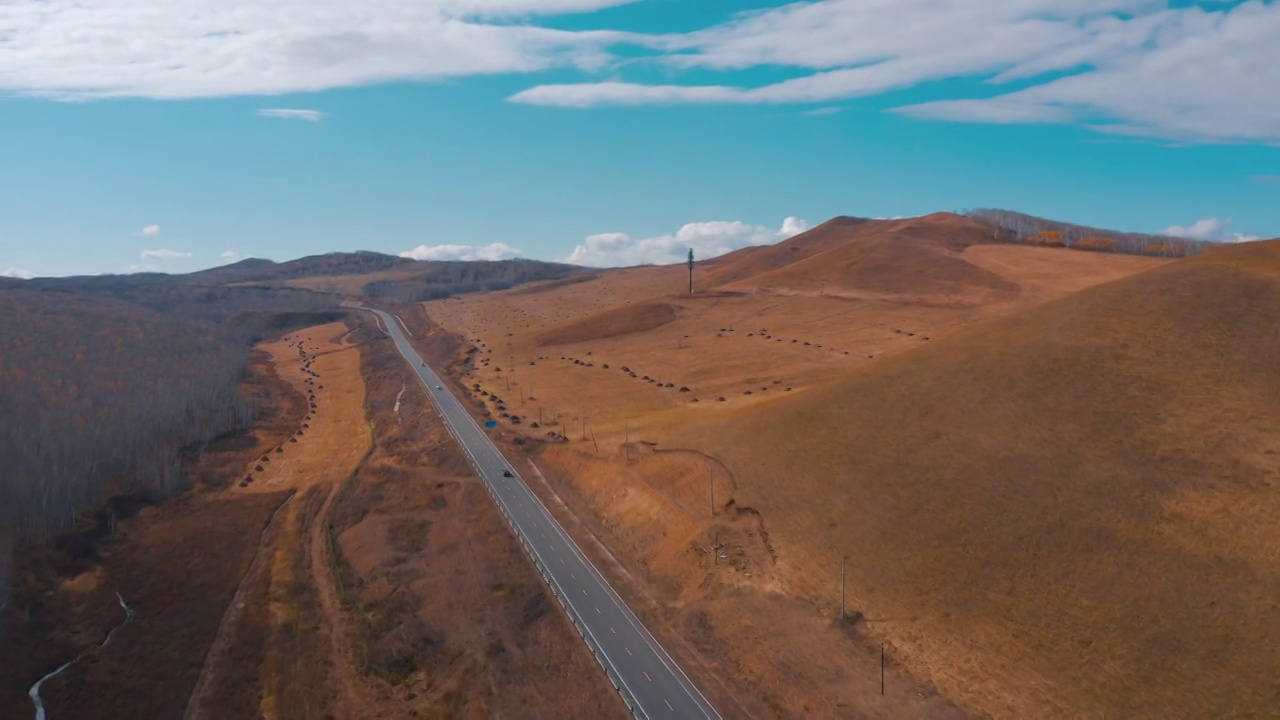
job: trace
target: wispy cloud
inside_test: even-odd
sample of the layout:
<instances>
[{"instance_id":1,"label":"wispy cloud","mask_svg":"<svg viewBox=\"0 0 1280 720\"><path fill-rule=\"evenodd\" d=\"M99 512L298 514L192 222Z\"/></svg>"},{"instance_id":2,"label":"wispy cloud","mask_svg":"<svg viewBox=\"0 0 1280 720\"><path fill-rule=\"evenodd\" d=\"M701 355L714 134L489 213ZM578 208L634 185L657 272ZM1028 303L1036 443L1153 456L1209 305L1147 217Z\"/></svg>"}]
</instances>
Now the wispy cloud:
<instances>
[{"instance_id":1,"label":"wispy cloud","mask_svg":"<svg viewBox=\"0 0 1280 720\"><path fill-rule=\"evenodd\" d=\"M1233 221L1229 218L1205 217L1188 226L1172 225L1162 230L1161 234L1175 237L1222 242L1247 242L1262 239L1257 235L1236 233L1229 231Z\"/></svg>"},{"instance_id":2,"label":"wispy cloud","mask_svg":"<svg viewBox=\"0 0 1280 720\"><path fill-rule=\"evenodd\" d=\"M163 261L185 259L193 258L193 253L172 250L168 249L155 249L153 250L145 250L140 253L141 260L156 260Z\"/></svg>"},{"instance_id":3,"label":"wispy cloud","mask_svg":"<svg viewBox=\"0 0 1280 720\"><path fill-rule=\"evenodd\" d=\"M219 258L225 263L232 263L238 261L244 257L237 252L228 250L220 253Z\"/></svg>"},{"instance_id":4,"label":"wispy cloud","mask_svg":"<svg viewBox=\"0 0 1280 720\"><path fill-rule=\"evenodd\" d=\"M1268 184L1280 184L1280 175L1255 175L1250 178L1253 182Z\"/></svg>"},{"instance_id":5,"label":"wispy cloud","mask_svg":"<svg viewBox=\"0 0 1280 720\"><path fill-rule=\"evenodd\" d=\"M328 114L321 111L309 109L295 109L276 108L272 109L262 109L258 110L257 114L264 117L301 120L316 123L321 122Z\"/></svg>"},{"instance_id":6,"label":"wispy cloud","mask_svg":"<svg viewBox=\"0 0 1280 720\"><path fill-rule=\"evenodd\" d=\"M651 34L614 30L566 31L538 25L541 17L596 10L639 0L421 0L413 2L326 0L9 0L0 11L0 90L78 100L108 97L184 98L294 93L389 82L568 69L588 73L578 82L536 85L509 97L512 102L567 107L693 103L820 104L870 96L950 78L984 82L987 89L896 108L902 114L924 119L990 123L1079 123L1105 134L1196 142L1280 142L1280 68L1274 46L1280 35L1280 2L1269 0L1175 5L1171 0L1030 0L979 2L975 0L813 0L736 14L729 21L690 32ZM738 71L760 67L787 69L798 77L761 86L737 85ZM633 81L625 72L655 65L672 79L656 85ZM319 111L273 107L271 116L319 122ZM724 78L703 84L682 81L684 71ZM603 83L593 74L603 70L621 74Z\"/></svg>"},{"instance_id":7,"label":"wispy cloud","mask_svg":"<svg viewBox=\"0 0 1280 720\"><path fill-rule=\"evenodd\" d=\"M828 107L823 107L805 111L803 114L807 116L823 116L836 114L842 111L843 107L837 107L832 106Z\"/></svg>"},{"instance_id":8,"label":"wispy cloud","mask_svg":"<svg viewBox=\"0 0 1280 720\"><path fill-rule=\"evenodd\" d=\"M138 234L142 236L146 236L151 237L160 235L160 227L155 224L145 226Z\"/></svg>"},{"instance_id":9,"label":"wispy cloud","mask_svg":"<svg viewBox=\"0 0 1280 720\"><path fill-rule=\"evenodd\" d=\"M764 86L645 84L617 81L538 85L511 96L513 102L569 107L690 103L814 103L868 96L947 78L983 79L994 88L1013 81L1031 81L1026 89L991 96L928 102L897 108L899 113L930 119L991 123L1086 123L1102 133L1203 142L1280 142L1280 94L1267 91L1280 85L1280 63L1275 63L1275 43L1280 34L1280 3L1252 0L1233 6L1172 8L1165 0L1083 0L1066 6L1059 0L975 3L970 0L818 0L743 14L725 24L690 33L648 37L637 41L663 53L659 61L677 70L694 68L728 72L766 65L810 70L800 77Z\"/></svg>"},{"instance_id":10,"label":"wispy cloud","mask_svg":"<svg viewBox=\"0 0 1280 720\"><path fill-rule=\"evenodd\" d=\"M421 245L411 250L399 253L399 256L421 261L436 261L459 260L473 261L478 260L487 260L491 261L516 258L521 255L521 251L503 243L493 243L485 246L476 246L456 244L429 245Z\"/></svg>"},{"instance_id":11,"label":"wispy cloud","mask_svg":"<svg viewBox=\"0 0 1280 720\"><path fill-rule=\"evenodd\" d=\"M595 267L613 267L649 264L665 264L682 262L686 259L688 250L692 248L697 259L709 259L744 247L773 244L809 229L808 222L788 216L778 229L734 221L718 221L687 223L675 232L653 237L636 239L625 233L618 232L604 233L589 236L565 258L564 262Z\"/></svg>"},{"instance_id":12,"label":"wispy cloud","mask_svg":"<svg viewBox=\"0 0 1280 720\"><path fill-rule=\"evenodd\" d=\"M0 270L0 277L3 277L17 279L31 279L35 277L34 273L28 270L10 267Z\"/></svg>"},{"instance_id":13,"label":"wispy cloud","mask_svg":"<svg viewBox=\"0 0 1280 720\"><path fill-rule=\"evenodd\" d=\"M622 37L622 33L560 31L536 26L530 21L537 16L590 11L634 0L419 0L414 2L322 0L10 0L0 4L0 35L6 39L0 58L0 89L76 100L109 97L181 98L281 94L378 83L501 73L523 73L554 67L598 67L605 58L601 44Z\"/></svg>"}]
</instances>

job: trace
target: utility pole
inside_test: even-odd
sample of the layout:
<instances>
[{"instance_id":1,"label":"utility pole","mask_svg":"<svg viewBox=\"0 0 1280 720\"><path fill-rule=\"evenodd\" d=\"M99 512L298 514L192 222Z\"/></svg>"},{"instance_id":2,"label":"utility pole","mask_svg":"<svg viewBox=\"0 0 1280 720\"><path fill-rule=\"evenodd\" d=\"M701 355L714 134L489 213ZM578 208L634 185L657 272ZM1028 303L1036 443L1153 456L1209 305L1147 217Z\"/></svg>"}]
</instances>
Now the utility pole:
<instances>
[{"instance_id":1,"label":"utility pole","mask_svg":"<svg viewBox=\"0 0 1280 720\"><path fill-rule=\"evenodd\" d=\"M690 247L688 254L688 261L687 261L689 277L689 293L691 296L694 292L693 276L694 262L694 256L693 249Z\"/></svg>"},{"instance_id":2,"label":"utility pole","mask_svg":"<svg viewBox=\"0 0 1280 720\"><path fill-rule=\"evenodd\" d=\"M585 420L585 414L582 418L582 439L584 442L587 438Z\"/></svg>"},{"instance_id":3,"label":"utility pole","mask_svg":"<svg viewBox=\"0 0 1280 720\"><path fill-rule=\"evenodd\" d=\"M881 642L880 663L880 688L882 697L885 693L885 657L884 642Z\"/></svg>"},{"instance_id":4,"label":"utility pole","mask_svg":"<svg viewBox=\"0 0 1280 720\"><path fill-rule=\"evenodd\" d=\"M840 579L841 583L841 609L840 616L842 621L846 619L846 594L845 571L847 556L841 556L841 563Z\"/></svg>"},{"instance_id":5,"label":"utility pole","mask_svg":"<svg viewBox=\"0 0 1280 720\"><path fill-rule=\"evenodd\" d=\"M714 497L714 483L713 466L708 462L709 482L710 510L713 517L716 513L716 509Z\"/></svg>"},{"instance_id":6,"label":"utility pole","mask_svg":"<svg viewBox=\"0 0 1280 720\"><path fill-rule=\"evenodd\" d=\"M626 454L627 461L630 462L629 429L629 423L626 423L624 430L624 446Z\"/></svg>"}]
</instances>

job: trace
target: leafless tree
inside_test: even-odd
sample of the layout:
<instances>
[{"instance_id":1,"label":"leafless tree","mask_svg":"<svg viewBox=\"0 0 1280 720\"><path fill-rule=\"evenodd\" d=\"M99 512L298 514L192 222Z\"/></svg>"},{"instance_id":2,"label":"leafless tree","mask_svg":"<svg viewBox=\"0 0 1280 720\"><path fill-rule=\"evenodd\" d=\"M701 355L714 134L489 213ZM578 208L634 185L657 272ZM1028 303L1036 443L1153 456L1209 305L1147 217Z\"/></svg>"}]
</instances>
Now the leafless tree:
<instances>
[{"instance_id":1,"label":"leafless tree","mask_svg":"<svg viewBox=\"0 0 1280 720\"><path fill-rule=\"evenodd\" d=\"M516 259L500 261L457 261L422 263L425 267L406 279L374 281L365 286L362 293L368 297L404 303L418 302L450 297L457 294L502 290L527 282L567 278L572 275L589 273L587 269L571 265L529 260Z\"/></svg>"},{"instance_id":2,"label":"leafless tree","mask_svg":"<svg viewBox=\"0 0 1280 720\"><path fill-rule=\"evenodd\" d=\"M160 498L184 487L183 451L247 426L257 409L239 393L252 341L273 328L263 328L265 309L287 314L333 309L337 298L266 288L211 288L143 277L138 279L67 279L0 291L0 418L0 468L0 528L7 527L17 543L41 541L58 534L110 494L135 494Z\"/></svg>"},{"instance_id":3,"label":"leafless tree","mask_svg":"<svg viewBox=\"0 0 1280 720\"><path fill-rule=\"evenodd\" d=\"M964 211L966 216L992 226L994 239L1007 242L1028 242L1044 233L1056 233L1064 247L1073 247L1088 238L1106 238L1110 243L1087 243L1080 246L1096 250L1104 248L1109 251L1127 254L1140 254L1173 257L1195 254L1214 244L1210 242L1155 234L1119 232L1055 221L1012 211L995 209L975 209Z\"/></svg>"}]
</instances>

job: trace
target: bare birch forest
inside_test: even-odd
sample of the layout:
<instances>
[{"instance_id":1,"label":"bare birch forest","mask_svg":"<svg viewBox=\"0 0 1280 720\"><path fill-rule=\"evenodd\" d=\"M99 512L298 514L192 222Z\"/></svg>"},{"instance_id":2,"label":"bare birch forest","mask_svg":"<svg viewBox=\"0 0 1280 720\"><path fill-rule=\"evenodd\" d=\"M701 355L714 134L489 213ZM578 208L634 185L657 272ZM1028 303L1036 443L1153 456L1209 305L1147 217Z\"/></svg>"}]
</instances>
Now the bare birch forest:
<instances>
[{"instance_id":1,"label":"bare birch forest","mask_svg":"<svg viewBox=\"0 0 1280 720\"><path fill-rule=\"evenodd\" d=\"M266 333L281 330L280 323L316 322L311 313L320 311L336 317L336 298L284 289L195 287L171 278L35 280L0 292L0 549L10 540L18 544L46 540L65 529L110 494L136 493L159 500L184 486L181 452L247 426L256 410L240 396L239 385L246 368L251 343Z\"/></svg>"},{"instance_id":2,"label":"bare birch forest","mask_svg":"<svg viewBox=\"0 0 1280 720\"><path fill-rule=\"evenodd\" d=\"M1083 250L1164 257L1181 257L1195 254L1214 244L1212 242L1154 234L1118 232L1050 220L1013 211L994 209L975 209L964 211L966 216L993 226L993 239L1005 242L1016 242L1053 247L1062 247Z\"/></svg>"}]
</instances>

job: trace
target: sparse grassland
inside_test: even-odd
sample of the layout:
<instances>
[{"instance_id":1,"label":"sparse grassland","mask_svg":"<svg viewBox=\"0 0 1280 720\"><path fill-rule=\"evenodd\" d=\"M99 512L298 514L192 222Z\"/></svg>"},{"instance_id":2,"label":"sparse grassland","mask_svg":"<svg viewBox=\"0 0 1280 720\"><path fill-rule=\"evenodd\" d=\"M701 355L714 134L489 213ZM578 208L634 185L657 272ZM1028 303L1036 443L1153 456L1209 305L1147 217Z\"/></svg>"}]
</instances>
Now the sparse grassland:
<instances>
[{"instance_id":1,"label":"sparse grassland","mask_svg":"<svg viewBox=\"0 0 1280 720\"><path fill-rule=\"evenodd\" d=\"M456 376L508 436L523 437L550 481L580 519L656 597L653 613L678 635L701 627L699 654L713 677L746 679L758 711L810 715L930 716L906 678L897 704L873 705L836 688L857 686L876 665L855 659L868 642L886 641L895 662L974 713L1000 717L1077 716L1106 711L1138 716L1258 714L1279 702L1265 677L1280 661L1264 639L1275 635L1277 575L1274 500L1278 451L1264 430L1276 423L1274 292L1275 257L1249 247L1171 265L1161 259L948 240L944 218L933 217L916 242L931 243L942 277L929 293L912 286L915 270L865 283L857 272L814 285L808 272L782 283L782 267L744 253L708 263L706 273L734 291L683 295L684 267L620 269L574 284L426 303L426 312L476 350L454 354ZM759 519L773 554L730 513L714 519L695 498L709 495L704 465L654 464L638 442L710 455L734 480L718 500ZM829 626L807 635L800 617L837 612L839 556L849 555L848 596L863 618L854 639ZM718 529L743 556L739 571L702 567ZM621 322L627 306L671 304L677 318L654 327ZM783 631L742 638L747 610L769 614ZM802 247L800 254L847 253L834 239ZM786 258L786 243L767 251Z\"/></svg>"}]
</instances>

